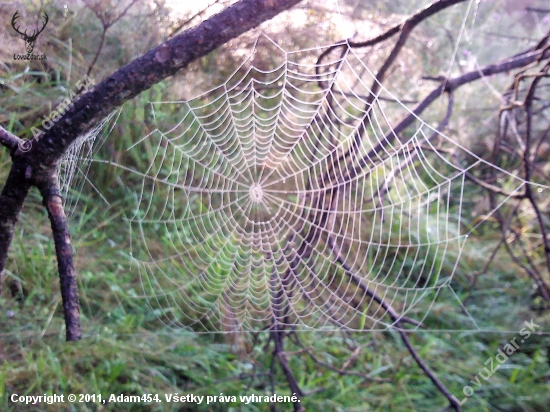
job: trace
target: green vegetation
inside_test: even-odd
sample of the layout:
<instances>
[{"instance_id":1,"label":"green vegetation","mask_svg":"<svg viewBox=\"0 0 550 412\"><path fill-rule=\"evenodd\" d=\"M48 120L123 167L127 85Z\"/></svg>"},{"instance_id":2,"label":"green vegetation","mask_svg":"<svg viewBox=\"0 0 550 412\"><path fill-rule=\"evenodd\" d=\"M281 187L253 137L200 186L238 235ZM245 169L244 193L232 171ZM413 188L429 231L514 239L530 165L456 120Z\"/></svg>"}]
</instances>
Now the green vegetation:
<instances>
[{"instance_id":1,"label":"green vegetation","mask_svg":"<svg viewBox=\"0 0 550 412\"><path fill-rule=\"evenodd\" d=\"M100 134L101 148L96 151L85 181L76 181L84 189L70 193L69 200L78 202L70 219L76 257L84 339L66 344L55 253L49 222L38 193L33 192L20 217L4 277L0 299L0 411L38 410L42 411L269 411L269 404L220 403L195 405L163 403L133 404L64 403L25 408L10 401L9 395L73 394L157 394L164 400L166 394L225 395L276 394L291 395L284 373L274 361L266 332L227 335L204 333L205 329L171 327L180 324L191 325L192 309L183 302L167 299L154 308L145 295L188 280L184 258L163 263L162 285L147 284L149 270L135 261L143 257L135 246L143 236L148 239L149 253L161 256L171 255L176 236L181 243L198 228L191 226L172 231L168 225L148 225L145 234L129 229L141 180L115 163L130 169L145 170L154 162L159 136L141 144L142 151L126 150L155 128L148 102L193 96L193 86L181 86L186 82L208 84L234 71L240 44L226 50L218 51L200 61L186 73L158 85L124 105ZM550 335L533 333L488 380L481 379L479 388L472 383L492 357L513 338L519 339L523 321L534 320L542 333L550 331L550 313L528 277L501 247L488 271L481 271L502 236L495 218L487 218L487 222L475 229L466 242L451 242L446 249L425 246L422 253L437 263L420 278L426 287L452 282L454 292L444 287L440 296L426 292L435 303L422 323L425 328L408 334L419 354L458 400L463 400L465 385L476 390L463 406L464 411L517 411L538 412L550 410ZM440 411L449 404L415 362L396 331L361 333L331 331L294 333L285 341L289 362L302 390L307 394L302 401L306 411ZM88 8L70 4L68 13L55 1L49 18L65 19L42 44L48 55L48 64L12 62L3 54L2 79L10 86L0 85L0 124L22 137L31 137L31 129L63 99L85 73L95 53L94 41L100 23ZM105 48L92 75L97 81L137 53L145 51L165 35L166 26L157 26L156 17L169 24L167 10L142 4L108 32ZM440 236L459 236L485 218L468 213L458 225L460 209L473 210L485 201L481 188L466 185L465 194L449 188L449 198L464 198L464 204L453 203L444 219L433 206L421 218L423 225L415 232L400 234L403 244L413 238L418 243ZM473 146L490 140L498 120L488 122L485 115L471 111L472 101L493 109L494 103L467 89L459 92L465 96L448 134ZM433 30L436 43L445 41L440 29L442 22L460 23L446 14L420 31L407 55L415 70L436 73L440 57L413 54ZM400 250L393 263L368 256L371 267L382 272L400 266L405 272L422 270L422 263ZM372 18L396 19L410 12L410 2L385 3ZM171 127L185 114L180 104L166 104L156 115L156 122ZM230 255L237 253L230 238L213 236L208 247ZM225 260L213 258L212 277L225 278L232 269ZM0 182L4 182L10 165L9 152L0 148ZM163 188L156 196L142 198L153 210L163 210ZM527 235L537 232L527 212L521 216ZM418 184L430 189L436 184L429 175L418 175ZM127 29L138 20L142 22L133 35L144 42L126 39ZM190 281L185 290L199 300L201 287ZM502 157L500 167L513 169L518 159ZM204 208L199 196L192 204L182 206L178 213L185 213L185 207ZM482 57L487 60L513 53L499 54L492 50ZM531 256L540 266L544 255L534 249ZM415 99L424 94L412 89L405 97ZM406 72L398 89L413 81ZM440 173L452 173L452 166L440 165ZM2 21L9 21L9 12L0 8ZM472 331L471 317L484 332ZM507 84L508 78L494 81L495 87ZM484 9L477 18L489 19L490 13ZM321 18L313 12L308 21L312 24ZM401 222L393 220L384 225L399 227ZM461 256L454 275L450 280L457 256ZM426 115L438 119L439 109ZM413 308L409 316L426 313ZM278 410L290 410L292 406L280 404ZM400 196L398 186L388 196ZM427 228L438 228L441 233L429 232ZM476 52L486 46L473 44ZM548 162L539 166L548 171Z\"/></svg>"}]
</instances>

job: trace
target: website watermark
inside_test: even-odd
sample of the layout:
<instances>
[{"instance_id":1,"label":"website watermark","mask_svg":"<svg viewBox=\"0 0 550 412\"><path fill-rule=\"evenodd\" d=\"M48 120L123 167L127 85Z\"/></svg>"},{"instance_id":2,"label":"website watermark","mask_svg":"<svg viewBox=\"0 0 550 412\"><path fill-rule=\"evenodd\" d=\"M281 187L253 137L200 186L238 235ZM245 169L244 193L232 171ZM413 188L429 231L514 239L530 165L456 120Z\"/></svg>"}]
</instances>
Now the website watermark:
<instances>
[{"instance_id":1,"label":"website watermark","mask_svg":"<svg viewBox=\"0 0 550 412\"><path fill-rule=\"evenodd\" d=\"M525 326L519 332L520 338L515 337L502 347L498 349L496 355L489 357L484 363L485 367L476 374L472 380L470 380L471 385L465 385L462 391L465 397L461 400L457 399L453 394L452 397L460 406L467 402L470 397L474 395L476 389L478 389L483 385L484 381L488 381L500 367L503 364L521 347L520 345L526 341L536 330L540 328L540 325L535 324L533 320L523 322ZM519 344L517 341L519 338Z\"/></svg>"},{"instance_id":2,"label":"website watermark","mask_svg":"<svg viewBox=\"0 0 550 412\"><path fill-rule=\"evenodd\" d=\"M37 55L32 53L34 49L35 44L38 37L43 31L48 23L49 19L47 13L44 13L42 24L42 28L33 30L33 32L29 34L26 30L22 31L18 25L17 20L20 16L19 15L19 11L16 11L12 18L11 24L16 33L20 35L20 37L25 41L26 54L14 54L14 60L46 60L46 54Z\"/></svg>"}]
</instances>

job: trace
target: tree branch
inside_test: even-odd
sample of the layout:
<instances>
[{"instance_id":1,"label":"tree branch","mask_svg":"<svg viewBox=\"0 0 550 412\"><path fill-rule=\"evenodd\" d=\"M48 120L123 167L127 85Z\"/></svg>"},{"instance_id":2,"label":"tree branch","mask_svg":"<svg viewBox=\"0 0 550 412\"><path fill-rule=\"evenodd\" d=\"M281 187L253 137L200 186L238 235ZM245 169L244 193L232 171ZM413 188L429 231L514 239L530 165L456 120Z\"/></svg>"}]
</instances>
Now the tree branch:
<instances>
[{"instance_id":1,"label":"tree branch","mask_svg":"<svg viewBox=\"0 0 550 412\"><path fill-rule=\"evenodd\" d=\"M333 167L337 164L348 158L352 153L357 150L370 122L370 112L384 82L386 75L405 45L410 35L415 27L424 20L448 7L455 5L466 0L439 0L429 5L399 24L394 26L384 33L372 39L365 42L348 42L333 46L321 54L318 59L318 64L316 68L316 75L320 75L319 69L322 59L329 53L336 48L340 47L345 48L348 44L350 48L368 47L388 39L399 32L399 37L393 47L389 55L379 69L375 72L376 74L371 86L369 95L364 105L364 116L354 136L353 143L347 151L339 158L334 163Z\"/></svg>"},{"instance_id":2,"label":"tree branch","mask_svg":"<svg viewBox=\"0 0 550 412\"><path fill-rule=\"evenodd\" d=\"M464 1L466 0L440 0L430 4L423 9L408 18L404 21L391 27L383 33L371 39L361 42L356 42L349 40L347 42L351 48L361 48L375 45L384 41L403 31L409 32L404 36L407 37L414 27L429 17L437 13L446 8ZM317 62L318 67L322 61L329 53L338 48L346 46L344 44L339 44L330 47L320 55Z\"/></svg>"},{"instance_id":3,"label":"tree branch","mask_svg":"<svg viewBox=\"0 0 550 412\"><path fill-rule=\"evenodd\" d=\"M91 72L96 63L103 48L108 28L104 26L101 34L100 41L99 45L97 49L93 59L89 66L87 71L87 75L90 75Z\"/></svg>"},{"instance_id":4,"label":"tree branch","mask_svg":"<svg viewBox=\"0 0 550 412\"><path fill-rule=\"evenodd\" d=\"M95 65L104 45L107 31L126 14L131 7L135 4L137 0L132 0L120 14L111 20L108 16L103 15L90 4L87 2L85 2L88 7L92 10L101 23L103 28L102 33L100 38L100 42L93 59L89 66L87 71L87 75L90 75L92 70Z\"/></svg>"},{"instance_id":5,"label":"tree branch","mask_svg":"<svg viewBox=\"0 0 550 412\"><path fill-rule=\"evenodd\" d=\"M378 188L376 192L372 196L369 201L373 202L378 197L382 205L384 196L390 189L390 184L401 171L413 162L418 156L418 150L422 147L420 147L412 153L396 167L390 171L382 184ZM439 124L437 128L438 131L442 131L446 129L451 118L454 101L453 93L448 93L448 102L446 114L445 116ZM428 142L432 140L437 136L438 132L434 131L430 137L426 139ZM380 212L383 213L383 207Z\"/></svg>"},{"instance_id":6,"label":"tree branch","mask_svg":"<svg viewBox=\"0 0 550 412\"><path fill-rule=\"evenodd\" d=\"M460 404L452 395L442 382L438 379L423 360L419 356L407 335L407 331L403 329L401 323L406 322L414 324L418 326L418 322L400 315L386 302L369 289L363 282L360 276L354 272L345 262L339 251L334 244L333 240L329 239L329 244L338 261L345 270L350 278L374 300L382 307L383 307L394 323L396 328L409 352L418 365L439 390L447 399L452 407L458 412L460 412Z\"/></svg>"},{"instance_id":7,"label":"tree branch","mask_svg":"<svg viewBox=\"0 0 550 412\"><path fill-rule=\"evenodd\" d=\"M526 193L510 193L500 188L482 180L478 178L468 171L464 172L466 178L471 181L475 184L482 187L487 190L492 192L495 194L507 197L507 198L522 199L526 197ZM454 163L461 169L463 169L459 158L456 153L452 153L452 158L454 159Z\"/></svg>"},{"instance_id":8,"label":"tree branch","mask_svg":"<svg viewBox=\"0 0 550 412\"><path fill-rule=\"evenodd\" d=\"M195 19L198 17L202 17L211 7L217 4L223 4L227 2L229 0L213 0L215 1L211 3L196 13L190 16L174 28L172 30L168 37L168 38L172 38L184 27L190 23Z\"/></svg>"},{"instance_id":9,"label":"tree branch","mask_svg":"<svg viewBox=\"0 0 550 412\"><path fill-rule=\"evenodd\" d=\"M277 358L289 385L290 389L295 396L300 400L304 395L289 365L287 355L284 350L284 338L283 331L278 324L277 320L275 319L271 334L274 344L273 356ZM295 412L302 412L305 410L299 402L294 402L293 407Z\"/></svg>"},{"instance_id":10,"label":"tree branch","mask_svg":"<svg viewBox=\"0 0 550 412\"><path fill-rule=\"evenodd\" d=\"M301 342L296 334L293 334L299 346L303 348L314 363L327 369L337 373L342 376L355 376L360 378L366 381L380 383L385 383L392 382L388 379L380 378L376 378L372 377L367 374L359 372L345 370L348 363L354 356L354 354L360 352L358 351L354 352L346 362L342 368L336 367L326 362L322 361L313 353L312 349L307 347ZM356 349L360 350L362 348L360 346Z\"/></svg>"},{"instance_id":11,"label":"tree branch","mask_svg":"<svg viewBox=\"0 0 550 412\"><path fill-rule=\"evenodd\" d=\"M328 237L328 244L336 258L337 262L341 265L348 277L368 296L382 307L390 317L397 325L399 322L408 323L417 326L421 326L422 324L415 320L399 314L391 305L373 291L365 284L360 276L354 272L350 266L346 263L332 237Z\"/></svg>"},{"instance_id":12,"label":"tree branch","mask_svg":"<svg viewBox=\"0 0 550 412\"><path fill-rule=\"evenodd\" d=\"M38 184L51 224L55 246L60 280L60 286L66 325L66 341L77 341L81 339L82 335L80 323L80 309L75 268L73 258L73 251L70 239L70 233L68 225L68 221L64 211L57 175L53 167L49 174Z\"/></svg>"},{"instance_id":13,"label":"tree branch","mask_svg":"<svg viewBox=\"0 0 550 412\"><path fill-rule=\"evenodd\" d=\"M525 179L527 183L525 189L525 195L531 205L536 217L542 237L543 247L548 272L550 273L550 241L546 227L546 223L544 220L531 186L532 170L532 165L534 157L531 150L533 141L532 136L532 105L535 95L537 87L549 68L547 64L546 66L533 81L530 87L524 102L526 118L525 147L523 157Z\"/></svg>"},{"instance_id":14,"label":"tree branch","mask_svg":"<svg viewBox=\"0 0 550 412\"><path fill-rule=\"evenodd\" d=\"M20 163L14 163L9 174L0 196L0 293L2 289L1 281L3 273L7 260L9 247L13 238L15 226L24 202L29 192L31 185L27 170L27 165ZM14 156L18 155L16 150Z\"/></svg>"},{"instance_id":15,"label":"tree branch","mask_svg":"<svg viewBox=\"0 0 550 412\"><path fill-rule=\"evenodd\" d=\"M394 141L397 136L418 119L418 116L446 91L451 92L464 85L484 77L506 72L523 67L538 60L547 59L550 55L547 49L541 51L537 51L498 63L486 66L478 70L472 71L460 76L443 81L440 85L431 92L407 115L373 148L364 156L354 168L346 180L353 179L362 168L367 164L368 160L372 158L384 147Z\"/></svg>"},{"instance_id":16,"label":"tree branch","mask_svg":"<svg viewBox=\"0 0 550 412\"><path fill-rule=\"evenodd\" d=\"M530 278L534 281L540 294L545 301L550 303L550 289L537 269L521 241L521 229L519 230L513 228L510 223L505 220L500 211L496 207L495 195L492 191L488 190L488 195L491 209L495 210L494 215L498 222L504 236L509 230L515 237L515 239L519 241L521 253L527 262L527 264L523 263L521 258L516 255L513 250L510 243L506 241L503 244L508 254L516 265L526 272ZM519 202L514 209L512 215L518 212Z\"/></svg>"},{"instance_id":17,"label":"tree branch","mask_svg":"<svg viewBox=\"0 0 550 412\"><path fill-rule=\"evenodd\" d=\"M406 331L399 327L398 331L403 341L409 352L417 364L433 383L442 394L446 397L449 402L451 406L455 411L460 412L461 410L459 401L455 398L445 386L435 375L421 358L412 344L408 336Z\"/></svg>"},{"instance_id":18,"label":"tree branch","mask_svg":"<svg viewBox=\"0 0 550 412\"><path fill-rule=\"evenodd\" d=\"M9 149L12 154L19 146L23 144L24 140L23 140L16 136L11 133L0 126L0 144L4 146Z\"/></svg>"},{"instance_id":19,"label":"tree branch","mask_svg":"<svg viewBox=\"0 0 550 412\"><path fill-rule=\"evenodd\" d=\"M372 85L371 90L370 98L367 102L367 107L370 107L378 94L387 72L398 56L408 39L414 28L420 23L426 19L448 7L455 5L466 0L441 0L431 4L416 14L409 18L399 26L399 37L388 57L378 71ZM350 47L363 47L352 44L351 42Z\"/></svg>"},{"instance_id":20,"label":"tree branch","mask_svg":"<svg viewBox=\"0 0 550 412\"><path fill-rule=\"evenodd\" d=\"M55 125L43 135L35 140L29 153L29 160L38 169L44 168L58 160L78 136L92 128L103 118L126 101L182 69L192 62L206 55L228 41L248 31L274 16L298 3L301 0L242 0L199 25L159 45L106 78L89 92L80 98L71 109L67 111Z\"/></svg>"}]
</instances>

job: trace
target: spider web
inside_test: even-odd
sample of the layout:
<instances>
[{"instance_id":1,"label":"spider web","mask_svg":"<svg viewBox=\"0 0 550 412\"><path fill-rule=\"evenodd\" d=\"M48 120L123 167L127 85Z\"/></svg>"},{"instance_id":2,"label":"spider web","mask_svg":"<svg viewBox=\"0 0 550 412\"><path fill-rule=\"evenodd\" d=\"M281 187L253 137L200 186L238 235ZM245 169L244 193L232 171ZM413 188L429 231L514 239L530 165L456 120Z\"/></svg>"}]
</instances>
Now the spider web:
<instances>
[{"instance_id":1,"label":"spider web","mask_svg":"<svg viewBox=\"0 0 550 412\"><path fill-rule=\"evenodd\" d=\"M381 84L360 55L345 42L319 66L316 62L324 47L288 52L263 33L239 66L222 84L190 99L150 102L153 127L127 150L128 164L103 161L121 169L135 194L133 210L126 218L130 228L131 256L139 270L145 296L154 313L169 326L214 332L258 330L279 325L299 330L385 330L407 326L407 330L425 329L423 323L453 325L459 330L482 331L451 286L467 238L477 227L465 227L463 217L470 213L462 209L466 174L498 169L500 186L511 196L521 191L526 182L475 154L431 124L415 116L415 122L397 135L394 130L404 116L414 116L413 111ZM63 189L77 194L70 206L74 209L90 163L104 139L96 139L102 129L108 135L118 120L114 113L104 123L77 142L62 164ZM444 316L453 320L437 322ZM458 39L451 62L457 53ZM504 198L495 210L508 200Z\"/></svg>"},{"instance_id":2,"label":"spider web","mask_svg":"<svg viewBox=\"0 0 550 412\"><path fill-rule=\"evenodd\" d=\"M63 195L65 211L69 216L73 214L76 208L84 187L87 184L91 185L96 193L98 193L103 200L108 203L101 193L88 178L90 167L95 156L102 147L106 137L110 134L116 124L117 116L121 112L115 111L102 120L99 124L83 135L79 137L69 148L60 161L57 166L57 173L60 179L60 190Z\"/></svg>"},{"instance_id":3,"label":"spider web","mask_svg":"<svg viewBox=\"0 0 550 412\"><path fill-rule=\"evenodd\" d=\"M398 137L392 133L399 117L413 113L384 87L374 96L369 85L377 78L345 42L341 55L325 61L319 76L314 59L323 49L287 52L263 34L241 66L221 85L190 100L151 102L151 112L158 126L127 150L138 156L147 153L147 167L139 169L123 167L139 180L134 212L128 219L132 233L132 256L140 271L145 295L154 312L169 326L202 328L206 331L258 330L275 324L292 326L296 330L383 330L407 323L418 329L440 300L453 300L462 314L461 329L480 330L450 286L468 234L461 224L465 172L493 166L420 119ZM507 186L512 195L521 189L526 182L499 169L510 177ZM266 69L262 52L278 56L280 63ZM466 166L458 167L447 155L451 148ZM387 104L397 104L402 111L391 108L392 116L387 115ZM171 125L166 113L177 114L177 121Z\"/></svg>"}]
</instances>

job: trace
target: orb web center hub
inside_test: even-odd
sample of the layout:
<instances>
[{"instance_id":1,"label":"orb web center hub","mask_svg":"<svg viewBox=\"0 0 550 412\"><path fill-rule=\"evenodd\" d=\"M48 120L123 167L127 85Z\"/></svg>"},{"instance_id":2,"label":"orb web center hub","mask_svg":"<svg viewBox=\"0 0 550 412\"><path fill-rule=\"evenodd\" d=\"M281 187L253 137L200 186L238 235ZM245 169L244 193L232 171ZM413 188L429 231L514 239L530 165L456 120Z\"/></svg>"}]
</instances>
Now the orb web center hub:
<instances>
[{"instance_id":1,"label":"orb web center hub","mask_svg":"<svg viewBox=\"0 0 550 412\"><path fill-rule=\"evenodd\" d=\"M258 203L262 202L264 193L262 188L259 184L255 183L257 184L253 184L250 188L249 194L251 199L253 203Z\"/></svg>"}]
</instances>

